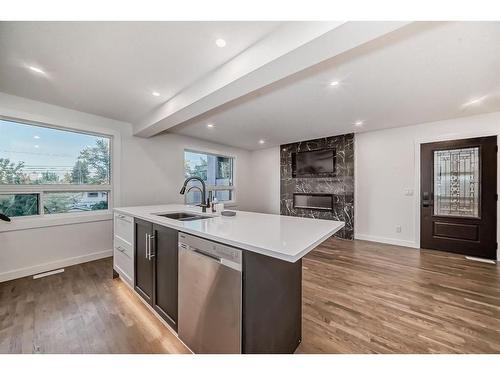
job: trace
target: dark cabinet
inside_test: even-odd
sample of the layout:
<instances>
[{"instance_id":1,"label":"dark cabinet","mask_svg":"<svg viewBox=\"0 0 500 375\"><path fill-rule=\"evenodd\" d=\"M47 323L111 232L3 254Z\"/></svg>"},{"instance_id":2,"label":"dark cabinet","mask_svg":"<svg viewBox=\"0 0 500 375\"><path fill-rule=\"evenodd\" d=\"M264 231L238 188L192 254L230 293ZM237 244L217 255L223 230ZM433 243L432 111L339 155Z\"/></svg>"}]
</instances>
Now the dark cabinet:
<instances>
[{"instance_id":1,"label":"dark cabinet","mask_svg":"<svg viewBox=\"0 0 500 375\"><path fill-rule=\"evenodd\" d=\"M153 225L155 249L154 276L154 290L153 307L158 314L174 328L177 329L178 291L178 231L171 228Z\"/></svg>"},{"instance_id":2,"label":"dark cabinet","mask_svg":"<svg viewBox=\"0 0 500 375\"><path fill-rule=\"evenodd\" d=\"M172 327L177 331L178 285L178 231L172 229L147 222L139 219L135 219L135 279L134 283L135 289L142 298L151 305L156 312Z\"/></svg>"},{"instance_id":3,"label":"dark cabinet","mask_svg":"<svg viewBox=\"0 0 500 375\"><path fill-rule=\"evenodd\" d=\"M134 226L135 228L135 271L134 290L147 302L151 305L153 300L153 263L149 256L150 238L153 234L153 227L151 223L137 219L136 218Z\"/></svg>"}]
</instances>

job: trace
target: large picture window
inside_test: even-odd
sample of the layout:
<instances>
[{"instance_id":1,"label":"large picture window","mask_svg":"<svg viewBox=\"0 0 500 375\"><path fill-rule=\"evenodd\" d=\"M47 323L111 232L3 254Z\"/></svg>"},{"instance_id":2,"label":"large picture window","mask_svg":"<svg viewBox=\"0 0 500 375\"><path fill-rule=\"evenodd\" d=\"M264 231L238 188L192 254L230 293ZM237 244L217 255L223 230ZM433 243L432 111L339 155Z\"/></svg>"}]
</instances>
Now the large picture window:
<instances>
[{"instance_id":1,"label":"large picture window","mask_svg":"<svg viewBox=\"0 0 500 375\"><path fill-rule=\"evenodd\" d=\"M232 157L187 150L184 153L184 163L185 177L197 176L203 179L209 192L220 201L234 201L234 186L233 182L234 162L234 158ZM197 204L201 203L201 194L198 189L194 188L185 195L186 204ZM194 182L191 186L197 186Z\"/></svg>"},{"instance_id":2,"label":"large picture window","mask_svg":"<svg viewBox=\"0 0 500 375\"><path fill-rule=\"evenodd\" d=\"M94 211L109 209L109 198L111 191L111 138L103 135L90 134L0 119L0 213L10 217L45 215Z\"/></svg>"}]
</instances>

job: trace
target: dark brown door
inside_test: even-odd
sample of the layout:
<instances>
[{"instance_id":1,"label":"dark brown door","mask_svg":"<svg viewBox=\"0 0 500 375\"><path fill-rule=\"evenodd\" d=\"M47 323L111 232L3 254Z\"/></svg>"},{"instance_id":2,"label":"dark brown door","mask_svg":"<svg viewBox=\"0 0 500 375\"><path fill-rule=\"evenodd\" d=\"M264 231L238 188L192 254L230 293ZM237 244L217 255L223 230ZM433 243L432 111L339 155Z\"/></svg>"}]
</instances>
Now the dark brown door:
<instances>
[{"instance_id":1,"label":"dark brown door","mask_svg":"<svg viewBox=\"0 0 500 375\"><path fill-rule=\"evenodd\" d=\"M495 136L421 144L421 247L492 259L496 259L497 181L497 140Z\"/></svg>"},{"instance_id":2,"label":"dark brown door","mask_svg":"<svg viewBox=\"0 0 500 375\"><path fill-rule=\"evenodd\" d=\"M162 318L177 331L178 292L178 231L162 226L154 225L153 257L154 261L154 290L153 307Z\"/></svg>"},{"instance_id":3,"label":"dark brown door","mask_svg":"<svg viewBox=\"0 0 500 375\"><path fill-rule=\"evenodd\" d=\"M134 288L141 297L150 304L152 305L153 289L153 262L149 255L149 248L151 242L148 237L153 235L153 227L151 223L137 219L135 219L135 266Z\"/></svg>"}]
</instances>

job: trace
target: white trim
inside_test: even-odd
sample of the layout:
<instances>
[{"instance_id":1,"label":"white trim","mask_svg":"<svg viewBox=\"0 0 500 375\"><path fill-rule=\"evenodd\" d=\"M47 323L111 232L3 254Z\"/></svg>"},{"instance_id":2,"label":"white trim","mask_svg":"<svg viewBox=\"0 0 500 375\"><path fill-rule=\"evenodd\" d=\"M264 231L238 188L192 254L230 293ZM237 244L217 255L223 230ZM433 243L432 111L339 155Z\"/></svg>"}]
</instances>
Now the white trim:
<instances>
[{"instance_id":1,"label":"white trim","mask_svg":"<svg viewBox=\"0 0 500 375\"><path fill-rule=\"evenodd\" d=\"M420 249L420 171L420 159L421 155L420 152L421 144L444 141L456 140L481 137L493 136L497 136L497 144L500 139L500 132L488 131L473 131L469 132L458 132L419 138L415 139L414 143L415 182L414 188L415 226L415 242ZM500 241L500 206L497 201L497 241ZM500 169L500 153L498 153L497 158L498 158L497 165L497 182ZM500 250L497 250L497 259L500 260ZM498 185L496 189L500 188Z\"/></svg>"},{"instance_id":2,"label":"white trim","mask_svg":"<svg viewBox=\"0 0 500 375\"><path fill-rule=\"evenodd\" d=\"M80 256L73 257L37 265L5 272L0 274L0 282L16 279L41 273L78 264L100 259L111 257L113 253L113 249L109 249Z\"/></svg>"},{"instance_id":3,"label":"white trim","mask_svg":"<svg viewBox=\"0 0 500 375\"><path fill-rule=\"evenodd\" d=\"M111 184L101 185L83 185L61 184L44 185L38 184L26 185L12 185L2 184L0 187L0 194L23 194L36 193L40 194L43 192L82 192L104 191L111 192L113 188Z\"/></svg>"},{"instance_id":4,"label":"white trim","mask_svg":"<svg viewBox=\"0 0 500 375\"><path fill-rule=\"evenodd\" d=\"M42 217L40 216L34 216L18 217L12 218L10 223L0 221L0 233L5 232L30 229L68 225L102 221L108 221L113 219L113 215L111 210L103 210L103 212L94 211L92 212L86 212L66 214L56 214L46 215Z\"/></svg>"},{"instance_id":5,"label":"white trim","mask_svg":"<svg viewBox=\"0 0 500 375\"><path fill-rule=\"evenodd\" d=\"M366 235L362 234L355 234L355 239L375 242L389 244L394 245L411 248L418 249L419 249L419 247L416 242L412 241L395 239L393 238L387 238L383 237Z\"/></svg>"}]
</instances>

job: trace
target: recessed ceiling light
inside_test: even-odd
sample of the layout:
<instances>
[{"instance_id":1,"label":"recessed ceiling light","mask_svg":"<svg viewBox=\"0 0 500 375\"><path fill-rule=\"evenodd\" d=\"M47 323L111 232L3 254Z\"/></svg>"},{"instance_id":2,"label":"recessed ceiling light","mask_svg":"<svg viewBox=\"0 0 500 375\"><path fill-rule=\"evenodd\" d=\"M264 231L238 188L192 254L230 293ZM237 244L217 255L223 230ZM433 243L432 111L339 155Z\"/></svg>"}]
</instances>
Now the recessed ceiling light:
<instances>
[{"instance_id":1,"label":"recessed ceiling light","mask_svg":"<svg viewBox=\"0 0 500 375\"><path fill-rule=\"evenodd\" d=\"M155 91L151 93L153 94L152 95L156 97L159 97L160 95L160 93Z\"/></svg>"},{"instance_id":2,"label":"recessed ceiling light","mask_svg":"<svg viewBox=\"0 0 500 375\"><path fill-rule=\"evenodd\" d=\"M480 104L486 97L487 96L482 96L484 97L475 98L463 104L463 106L469 106L477 104Z\"/></svg>"},{"instance_id":3,"label":"recessed ceiling light","mask_svg":"<svg viewBox=\"0 0 500 375\"><path fill-rule=\"evenodd\" d=\"M40 139L40 136L36 135L32 138L36 139Z\"/></svg>"},{"instance_id":4,"label":"recessed ceiling light","mask_svg":"<svg viewBox=\"0 0 500 375\"><path fill-rule=\"evenodd\" d=\"M330 84L330 86L337 86L341 83L340 82L335 80L334 82L333 80Z\"/></svg>"},{"instance_id":5,"label":"recessed ceiling light","mask_svg":"<svg viewBox=\"0 0 500 375\"><path fill-rule=\"evenodd\" d=\"M213 128L216 126L214 124L210 123L208 123L207 126L207 128Z\"/></svg>"},{"instance_id":6,"label":"recessed ceiling light","mask_svg":"<svg viewBox=\"0 0 500 375\"><path fill-rule=\"evenodd\" d=\"M354 125L359 127L362 126L363 126L364 122L360 120L358 122L357 120L354 124Z\"/></svg>"},{"instance_id":7,"label":"recessed ceiling light","mask_svg":"<svg viewBox=\"0 0 500 375\"><path fill-rule=\"evenodd\" d=\"M33 66L28 66L29 69L34 72L41 74L45 74L45 72L41 69L37 67Z\"/></svg>"},{"instance_id":8,"label":"recessed ceiling light","mask_svg":"<svg viewBox=\"0 0 500 375\"><path fill-rule=\"evenodd\" d=\"M39 145L34 145L35 148L39 148Z\"/></svg>"},{"instance_id":9,"label":"recessed ceiling light","mask_svg":"<svg viewBox=\"0 0 500 375\"><path fill-rule=\"evenodd\" d=\"M215 42L216 45L221 48L225 47L227 43L226 42L224 39L220 38L218 38Z\"/></svg>"},{"instance_id":10,"label":"recessed ceiling light","mask_svg":"<svg viewBox=\"0 0 500 375\"><path fill-rule=\"evenodd\" d=\"M260 141L259 139L259 144L264 144L265 142L264 138L263 140L262 138Z\"/></svg>"}]
</instances>

